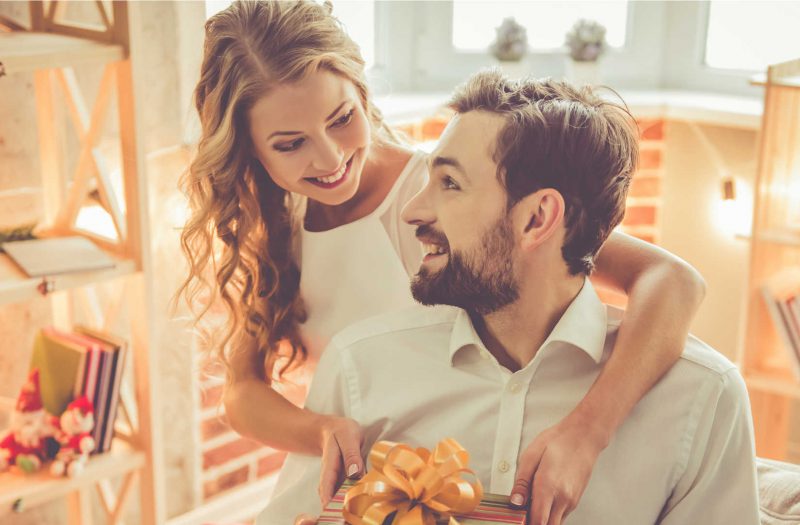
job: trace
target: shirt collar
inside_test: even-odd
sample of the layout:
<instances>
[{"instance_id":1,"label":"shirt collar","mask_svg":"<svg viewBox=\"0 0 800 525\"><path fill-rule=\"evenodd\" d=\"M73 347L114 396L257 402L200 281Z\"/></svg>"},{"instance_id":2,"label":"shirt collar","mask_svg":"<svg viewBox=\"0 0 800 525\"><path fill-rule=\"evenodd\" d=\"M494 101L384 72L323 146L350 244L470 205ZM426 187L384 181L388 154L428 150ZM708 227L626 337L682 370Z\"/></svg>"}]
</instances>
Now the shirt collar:
<instances>
[{"instance_id":1,"label":"shirt collar","mask_svg":"<svg viewBox=\"0 0 800 525\"><path fill-rule=\"evenodd\" d=\"M560 342L572 345L588 354L596 363L600 363L603 357L604 348L607 331L607 314L605 306L598 297L588 277L578 294L566 310L554 328L540 348L544 350L550 343ZM449 356L451 365L456 353L461 349L470 345L475 345L478 349L485 350L485 346L478 335L467 312L460 308L452 328L449 346Z\"/></svg>"}]
</instances>

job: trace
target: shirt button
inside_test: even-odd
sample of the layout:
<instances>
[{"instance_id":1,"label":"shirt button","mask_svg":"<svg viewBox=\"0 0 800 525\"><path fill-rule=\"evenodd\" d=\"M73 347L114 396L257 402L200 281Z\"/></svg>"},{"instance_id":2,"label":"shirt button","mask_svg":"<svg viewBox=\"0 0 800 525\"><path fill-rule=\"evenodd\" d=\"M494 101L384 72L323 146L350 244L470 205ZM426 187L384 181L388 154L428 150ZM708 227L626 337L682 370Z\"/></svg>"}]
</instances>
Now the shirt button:
<instances>
[{"instance_id":1,"label":"shirt button","mask_svg":"<svg viewBox=\"0 0 800 525\"><path fill-rule=\"evenodd\" d=\"M510 392L514 394L518 393L521 389L521 387L519 383L512 383L509 387Z\"/></svg>"},{"instance_id":2,"label":"shirt button","mask_svg":"<svg viewBox=\"0 0 800 525\"><path fill-rule=\"evenodd\" d=\"M505 473L509 471L510 467L509 463L504 460L499 462L498 467L497 467L500 472Z\"/></svg>"}]
</instances>

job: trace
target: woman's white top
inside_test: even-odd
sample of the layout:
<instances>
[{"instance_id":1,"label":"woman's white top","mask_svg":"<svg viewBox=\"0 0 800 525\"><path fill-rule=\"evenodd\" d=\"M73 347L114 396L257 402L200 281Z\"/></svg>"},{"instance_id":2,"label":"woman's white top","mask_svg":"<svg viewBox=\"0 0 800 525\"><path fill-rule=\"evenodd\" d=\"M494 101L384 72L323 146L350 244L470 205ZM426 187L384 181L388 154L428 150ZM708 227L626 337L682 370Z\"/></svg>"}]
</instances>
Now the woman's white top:
<instances>
[{"instance_id":1,"label":"woman's white top","mask_svg":"<svg viewBox=\"0 0 800 525\"><path fill-rule=\"evenodd\" d=\"M300 228L298 260L301 272L300 291L307 313L307 321L300 325L300 334L311 362L316 362L332 337L340 330L357 321L415 304L410 292L410 277L417 272L423 255L421 243L414 236L415 227L402 222L401 212L405 204L424 187L428 179L426 153L420 151L413 154L382 203L370 215L327 231L313 232Z\"/></svg>"}]
</instances>

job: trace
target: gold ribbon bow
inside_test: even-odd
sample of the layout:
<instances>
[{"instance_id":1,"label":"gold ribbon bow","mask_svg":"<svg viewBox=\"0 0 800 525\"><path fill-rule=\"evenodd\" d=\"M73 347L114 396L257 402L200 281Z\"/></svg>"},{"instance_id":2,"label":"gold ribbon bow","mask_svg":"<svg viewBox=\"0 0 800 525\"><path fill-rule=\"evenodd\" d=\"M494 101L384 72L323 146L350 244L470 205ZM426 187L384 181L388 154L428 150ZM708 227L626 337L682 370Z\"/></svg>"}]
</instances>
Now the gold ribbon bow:
<instances>
[{"instance_id":1,"label":"gold ribbon bow","mask_svg":"<svg viewBox=\"0 0 800 525\"><path fill-rule=\"evenodd\" d=\"M373 469L357 482L345 495L343 513L348 524L355 525L383 525L386 518L394 512L392 525L435 525L437 517L450 517L450 525L458 523L452 516L472 512L478 505L483 495L482 485L468 465L470 455L456 440L448 438L441 441L432 452L424 448L413 449L407 445L384 441L375 444L368 456ZM461 478L462 472L476 479L471 483Z\"/></svg>"}]
</instances>

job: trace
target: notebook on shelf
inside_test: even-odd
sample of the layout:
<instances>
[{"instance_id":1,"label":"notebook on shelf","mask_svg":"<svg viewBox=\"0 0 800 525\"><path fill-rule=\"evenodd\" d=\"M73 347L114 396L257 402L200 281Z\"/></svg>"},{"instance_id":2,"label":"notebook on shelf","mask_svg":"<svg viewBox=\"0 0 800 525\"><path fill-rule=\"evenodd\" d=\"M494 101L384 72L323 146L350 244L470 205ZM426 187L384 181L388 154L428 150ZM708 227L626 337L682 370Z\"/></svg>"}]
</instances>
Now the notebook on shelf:
<instances>
[{"instance_id":1,"label":"notebook on shelf","mask_svg":"<svg viewBox=\"0 0 800 525\"><path fill-rule=\"evenodd\" d=\"M50 238L7 242L1 245L10 258L24 270L31 277L40 277L68 273L112 268L116 265L112 258L88 239L78 236Z\"/></svg>"}]
</instances>

